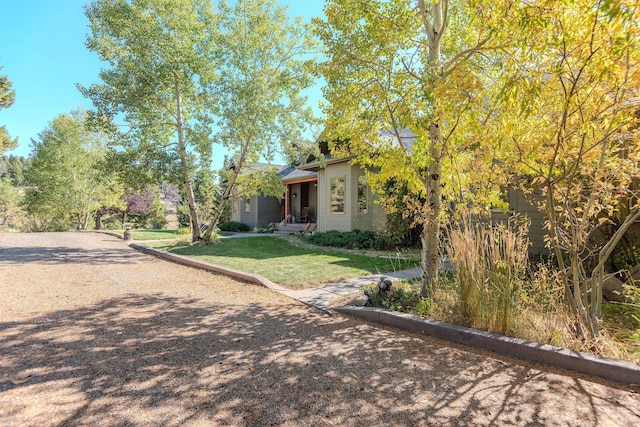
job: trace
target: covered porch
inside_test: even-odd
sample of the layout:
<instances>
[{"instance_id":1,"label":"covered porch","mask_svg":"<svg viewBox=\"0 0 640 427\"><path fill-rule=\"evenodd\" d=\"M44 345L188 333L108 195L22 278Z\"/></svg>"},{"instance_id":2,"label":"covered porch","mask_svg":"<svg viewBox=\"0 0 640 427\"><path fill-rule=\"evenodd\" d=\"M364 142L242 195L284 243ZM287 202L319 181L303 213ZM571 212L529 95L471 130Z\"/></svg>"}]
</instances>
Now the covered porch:
<instances>
[{"instance_id":1,"label":"covered porch","mask_svg":"<svg viewBox=\"0 0 640 427\"><path fill-rule=\"evenodd\" d=\"M317 218L318 199L317 194L317 173L308 171L296 170L282 179L282 181L286 188L283 210L283 220L288 223L312 223L316 222Z\"/></svg>"}]
</instances>

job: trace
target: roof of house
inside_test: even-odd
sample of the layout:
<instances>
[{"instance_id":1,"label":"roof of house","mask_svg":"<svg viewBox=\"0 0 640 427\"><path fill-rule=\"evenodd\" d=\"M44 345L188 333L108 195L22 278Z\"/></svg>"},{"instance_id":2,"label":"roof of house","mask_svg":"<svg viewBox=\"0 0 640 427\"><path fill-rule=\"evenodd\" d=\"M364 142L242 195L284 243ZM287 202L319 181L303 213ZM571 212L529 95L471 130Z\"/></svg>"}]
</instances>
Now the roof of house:
<instances>
[{"instance_id":1,"label":"roof of house","mask_svg":"<svg viewBox=\"0 0 640 427\"><path fill-rule=\"evenodd\" d=\"M290 168L291 170L285 175L281 178L282 182L287 182L300 180L307 179L317 178L317 172L305 170L294 168Z\"/></svg>"},{"instance_id":2,"label":"roof of house","mask_svg":"<svg viewBox=\"0 0 640 427\"><path fill-rule=\"evenodd\" d=\"M400 130L399 130L397 134L391 130L381 130L378 134L378 140L374 142L370 142L370 145L374 146L380 146L384 144L389 144L394 145L399 140L407 151L411 151L415 142L418 137L409 129L405 128ZM314 157L310 157L308 163L299 166L297 168L312 171L316 171L330 164L340 163L352 160L355 156L341 157L330 156L328 142L321 140L318 143L324 156L321 160Z\"/></svg>"}]
</instances>

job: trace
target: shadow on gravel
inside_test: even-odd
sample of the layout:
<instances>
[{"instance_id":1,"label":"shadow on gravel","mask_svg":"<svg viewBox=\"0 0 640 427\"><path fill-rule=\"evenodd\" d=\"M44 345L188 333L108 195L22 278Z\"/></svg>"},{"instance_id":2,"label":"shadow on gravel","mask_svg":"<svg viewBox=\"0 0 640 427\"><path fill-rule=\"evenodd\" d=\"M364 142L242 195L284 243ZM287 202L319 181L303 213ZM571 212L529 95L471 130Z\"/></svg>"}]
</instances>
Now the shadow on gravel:
<instances>
[{"instance_id":1,"label":"shadow on gravel","mask_svg":"<svg viewBox=\"0 0 640 427\"><path fill-rule=\"evenodd\" d=\"M64 264L66 263L97 264L134 263L143 258L143 255L130 251L124 251L120 249L96 249L90 250L82 248L68 247L46 247L32 246L30 247L4 247L0 252L0 262L15 264L25 264L29 263L46 264Z\"/></svg>"},{"instance_id":2,"label":"shadow on gravel","mask_svg":"<svg viewBox=\"0 0 640 427\"><path fill-rule=\"evenodd\" d=\"M160 295L129 295L81 309L59 311L24 322L0 322L0 348L2 372L0 379L0 413L11 426L13 420L27 420L30 425L152 425L175 426L192 423L236 425L438 425L501 425L505 424L532 425L566 424L553 417L565 416L568 424L593 425L602 422L596 406L605 405L624 419L638 420L637 406L630 409L610 396L592 397L580 379L563 381L540 370L449 346L437 340L422 340L378 330L345 318L331 318L310 310L294 316L285 308L209 305L195 299L182 299ZM43 419L27 419L37 411L24 400L7 400L7 393L41 393L69 389L64 396L53 395L43 410ZM579 413L566 412L561 397L582 401Z\"/></svg>"}]
</instances>

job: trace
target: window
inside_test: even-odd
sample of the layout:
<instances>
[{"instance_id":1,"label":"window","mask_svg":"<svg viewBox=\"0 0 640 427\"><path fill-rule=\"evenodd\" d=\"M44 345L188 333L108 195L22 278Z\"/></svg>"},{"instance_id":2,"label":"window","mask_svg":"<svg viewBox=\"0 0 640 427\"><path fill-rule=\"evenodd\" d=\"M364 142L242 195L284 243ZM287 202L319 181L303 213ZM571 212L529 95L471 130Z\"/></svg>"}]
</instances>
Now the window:
<instances>
[{"instance_id":1,"label":"window","mask_svg":"<svg viewBox=\"0 0 640 427\"><path fill-rule=\"evenodd\" d=\"M244 200L244 212L246 213L250 213L250 197L245 197Z\"/></svg>"},{"instance_id":2,"label":"window","mask_svg":"<svg viewBox=\"0 0 640 427\"><path fill-rule=\"evenodd\" d=\"M368 214L369 202L369 191L367 183L366 176L362 175L357 177L357 208L359 214Z\"/></svg>"},{"instance_id":3,"label":"window","mask_svg":"<svg viewBox=\"0 0 640 427\"><path fill-rule=\"evenodd\" d=\"M345 213L345 177L341 177L339 178L332 178L330 182L331 201L330 208L331 213Z\"/></svg>"},{"instance_id":4,"label":"window","mask_svg":"<svg viewBox=\"0 0 640 427\"><path fill-rule=\"evenodd\" d=\"M233 204L232 202L233 208L233 213L239 213L239 198L238 196L234 196L233 199Z\"/></svg>"}]
</instances>

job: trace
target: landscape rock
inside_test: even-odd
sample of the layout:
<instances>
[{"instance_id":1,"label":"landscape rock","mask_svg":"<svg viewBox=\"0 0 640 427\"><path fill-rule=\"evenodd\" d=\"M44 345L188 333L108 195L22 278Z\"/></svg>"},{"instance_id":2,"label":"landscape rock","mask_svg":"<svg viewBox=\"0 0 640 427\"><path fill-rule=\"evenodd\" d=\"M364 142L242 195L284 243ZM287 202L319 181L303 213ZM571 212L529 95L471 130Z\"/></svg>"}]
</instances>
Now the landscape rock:
<instances>
[{"instance_id":1,"label":"landscape rock","mask_svg":"<svg viewBox=\"0 0 640 427\"><path fill-rule=\"evenodd\" d=\"M627 300L624 296L624 283L615 276L611 275L603 281L602 288L602 292L603 298L608 301L623 302L627 302Z\"/></svg>"},{"instance_id":2,"label":"landscape rock","mask_svg":"<svg viewBox=\"0 0 640 427\"><path fill-rule=\"evenodd\" d=\"M362 307L366 306L369 301L369 297L368 296L363 294L360 294L353 297L344 303L345 306L357 306Z\"/></svg>"},{"instance_id":3,"label":"landscape rock","mask_svg":"<svg viewBox=\"0 0 640 427\"><path fill-rule=\"evenodd\" d=\"M630 269L630 275L634 282L640 282L640 264L639 264Z\"/></svg>"},{"instance_id":4,"label":"landscape rock","mask_svg":"<svg viewBox=\"0 0 640 427\"><path fill-rule=\"evenodd\" d=\"M388 278L385 276L381 276L377 285L377 286L380 292L384 293L389 291L390 290L392 285L392 281Z\"/></svg>"}]
</instances>

